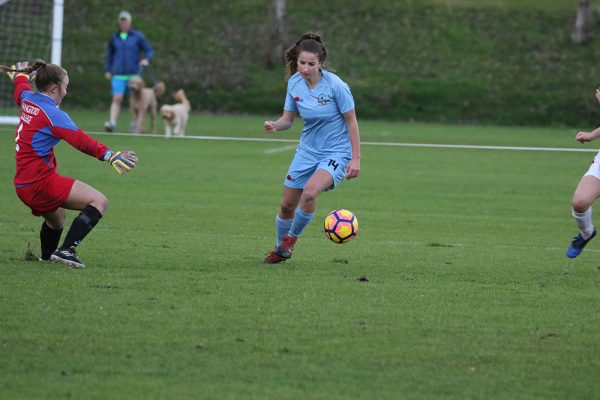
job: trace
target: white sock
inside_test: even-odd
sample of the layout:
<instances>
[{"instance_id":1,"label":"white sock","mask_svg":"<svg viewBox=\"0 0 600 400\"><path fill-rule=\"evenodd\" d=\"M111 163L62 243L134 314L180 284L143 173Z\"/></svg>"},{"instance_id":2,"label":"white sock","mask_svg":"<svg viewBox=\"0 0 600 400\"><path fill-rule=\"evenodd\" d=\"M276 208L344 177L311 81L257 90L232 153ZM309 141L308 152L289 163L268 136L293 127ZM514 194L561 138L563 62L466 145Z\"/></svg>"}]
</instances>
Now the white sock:
<instances>
[{"instance_id":1,"label":"white sock","mask_svg":"<svg viewBox=\"0 0 600 400\"><path fill-rule=\"evenodd\" d=\"M583 238L587 239L591 236L594 231L594 227L592 223L592 207L590 207L582 213L579 213L572 209L572 216L574 217L577 226Z\"/></svg>"}]
</instances>

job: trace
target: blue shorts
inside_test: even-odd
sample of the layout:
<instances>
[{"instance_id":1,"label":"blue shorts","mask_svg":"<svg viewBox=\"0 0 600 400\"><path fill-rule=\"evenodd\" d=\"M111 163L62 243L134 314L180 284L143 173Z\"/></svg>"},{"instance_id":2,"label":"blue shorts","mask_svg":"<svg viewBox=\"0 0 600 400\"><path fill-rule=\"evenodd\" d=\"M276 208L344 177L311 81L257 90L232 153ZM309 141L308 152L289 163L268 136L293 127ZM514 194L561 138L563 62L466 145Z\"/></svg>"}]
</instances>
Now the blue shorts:
<instances>
[{"instance_id":1,"label":"blue shorts","mask_svg":"<svg viewBox=\"0 0 600 400\"><path fill-rule=\"evenodd\" d=\"M333 184L327 190L333 189L345 178L347 166L351 159L344 154L335 153L316 157L306 152L299 149L296 153L289 168L284 182L284 186L297 189L303 189L308 181L318 168L326 171L332 176Z\"/></svg>"},{"instance_id":2,"label":"blue shorts","mask_svg":"<svg viewBox=\"0 0 600 400\"><path fill-rule=\"evenodd\" d=\"M111 95L119 94L123 95L129 93L128 83L130 79L134 77L140 75L129 75L125 76L113 76L111 79Z\"/></svg>"}]
</instances>

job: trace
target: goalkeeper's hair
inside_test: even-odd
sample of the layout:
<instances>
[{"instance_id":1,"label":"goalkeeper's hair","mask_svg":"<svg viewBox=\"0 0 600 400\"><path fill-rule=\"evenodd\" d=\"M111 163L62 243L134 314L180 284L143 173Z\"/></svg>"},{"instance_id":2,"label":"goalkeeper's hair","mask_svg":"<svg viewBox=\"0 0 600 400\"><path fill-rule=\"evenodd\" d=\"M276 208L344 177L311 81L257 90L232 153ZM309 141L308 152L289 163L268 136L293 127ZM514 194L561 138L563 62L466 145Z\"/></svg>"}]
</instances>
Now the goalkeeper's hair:
<instances>
[{"instance_id":1,"label":"goalkeeper's hair","mask_svg":"<svg viewBox=\"0 0 600 400\"><path fill-rule=\"evenodd\" d=\"M299 54L304 51L316 54L320 63L324 66L327 56L327 51L323 41L319 33L315 32L307 32L292 46L284 52L284 57L287 63L288 72L290 76L297 72L297 63Z\"/></svg>"},{"instance_id":2,"label":"goalkeeper's hair","mask_svg":"<svg viewBox=\"0 0 600 400\"><path fill-rule=\"evenodd\" d=\"M37 89L41 92L47 91L52 84L61 84L68 72L60 66L55 64L47 63L41 59L36 59L30 67L26 68L24 72L29 73L36 72L35 79Z\"/></svg>"}]
</instances>

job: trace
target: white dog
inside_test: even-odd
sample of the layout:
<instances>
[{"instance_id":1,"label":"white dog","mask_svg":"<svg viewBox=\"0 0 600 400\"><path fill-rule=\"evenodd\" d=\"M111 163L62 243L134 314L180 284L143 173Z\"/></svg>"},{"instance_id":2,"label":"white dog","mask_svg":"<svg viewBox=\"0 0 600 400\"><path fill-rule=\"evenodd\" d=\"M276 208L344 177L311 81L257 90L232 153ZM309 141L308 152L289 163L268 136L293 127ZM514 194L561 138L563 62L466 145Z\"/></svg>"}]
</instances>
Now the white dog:
<instances>
[{"instance_id":1,"label":"white dog","mask_svg":"<svg viewBox=\"0 0 600 400\"><path fill-rule=\"evenodd\" d=\"M165 121L165 136L170 137L171 135L180 136L184 136L191 108L190 102L187 98L183 89L179 89L173 96L176 102L175 104L169 105L163 105L160 109L160 115Z\"/></svg>"}]
</instances>

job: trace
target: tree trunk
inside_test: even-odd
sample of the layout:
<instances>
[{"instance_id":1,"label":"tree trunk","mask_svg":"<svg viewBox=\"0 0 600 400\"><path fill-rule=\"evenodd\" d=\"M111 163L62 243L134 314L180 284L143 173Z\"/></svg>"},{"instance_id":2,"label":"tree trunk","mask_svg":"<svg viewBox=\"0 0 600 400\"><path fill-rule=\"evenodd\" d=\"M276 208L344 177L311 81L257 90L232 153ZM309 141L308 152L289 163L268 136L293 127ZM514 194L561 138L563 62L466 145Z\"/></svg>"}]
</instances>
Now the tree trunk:
<instances>
[{"instance_id":1,"label":"tree trunk","mask_svg":"<svg viewBox=\"0 0 600 400\"><path fill-rule=\"evenodd\" d=\"M589 40L590 36L591 26L591 9L589 0L579 0L578 10L577 10L574 28L571 36L572 42L578 44L583 43Z\"/></svg>"},{"instance_id":2,"label":"tree trunk","mask_svg":"<svg viewBox=\"0 0 600 400\"><path fill-rule=\"evenodd\" d=\"M270 31L266 57L266 65L270 68L272 68L283 60L284 43L283 42L284 38L287 0L272 0L270 21L271 22Z\"/></svg>"}]
</instances>

